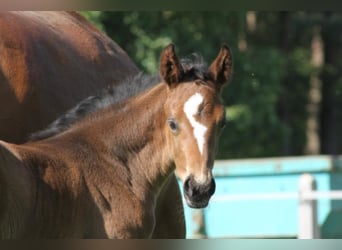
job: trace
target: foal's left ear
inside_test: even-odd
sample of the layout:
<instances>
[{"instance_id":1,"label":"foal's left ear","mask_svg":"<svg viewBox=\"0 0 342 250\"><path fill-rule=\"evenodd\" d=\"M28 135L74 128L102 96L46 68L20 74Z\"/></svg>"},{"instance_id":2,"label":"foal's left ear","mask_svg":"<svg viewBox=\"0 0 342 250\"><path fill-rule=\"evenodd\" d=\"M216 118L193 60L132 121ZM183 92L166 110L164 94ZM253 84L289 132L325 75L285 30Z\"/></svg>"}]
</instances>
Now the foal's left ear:
<instances>
[{"instance_id":1,"label":"foal's left ear","mask_svg":"<svg viewBox=\"0 0 342 250\"><path fill-rule=\"evenodd\" d=\"M232 53L229 47L225 44L223 44L220 51L218 55L209 68L209 71L212 76L214 81L218 88L219 89L221 89L222 85L229 80L232 74Z\"/></svg>"},{"instance_id":2,"label":"foal's left ear","mask_svg":"<svg viewBox=\"0 0 342 250\"><path fill-rule=\"evenodd\" d=\"M175 86L176 84L180 82L183 76L184 72L184 71L176 55L174 45L170 44L163 50L161 55L160 62L160 73L163 80L171 87Z\"/></svg>"}]
</instances>

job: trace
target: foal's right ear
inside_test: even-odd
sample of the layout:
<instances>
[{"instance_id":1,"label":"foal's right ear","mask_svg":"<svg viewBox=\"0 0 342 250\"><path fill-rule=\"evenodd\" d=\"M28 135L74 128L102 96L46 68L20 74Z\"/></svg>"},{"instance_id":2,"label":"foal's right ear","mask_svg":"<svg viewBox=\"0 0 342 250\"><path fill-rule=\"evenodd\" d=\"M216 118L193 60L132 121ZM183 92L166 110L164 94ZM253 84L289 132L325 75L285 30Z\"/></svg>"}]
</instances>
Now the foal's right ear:
<instances>
[{"instance_id":1,"label":"foal's right ear","mask_svg":"<svg viewBox=\"0 0 342 250\"><path fill-rule=\"evenodd\" d=\"M160 73L163 80L166 83L171 87L173 87L177 85L181 80L183 76L184 72L182 66L179 61L175 52L174 44L170 44L162 51L160 61Z\"/></svg>"}]
</instances>

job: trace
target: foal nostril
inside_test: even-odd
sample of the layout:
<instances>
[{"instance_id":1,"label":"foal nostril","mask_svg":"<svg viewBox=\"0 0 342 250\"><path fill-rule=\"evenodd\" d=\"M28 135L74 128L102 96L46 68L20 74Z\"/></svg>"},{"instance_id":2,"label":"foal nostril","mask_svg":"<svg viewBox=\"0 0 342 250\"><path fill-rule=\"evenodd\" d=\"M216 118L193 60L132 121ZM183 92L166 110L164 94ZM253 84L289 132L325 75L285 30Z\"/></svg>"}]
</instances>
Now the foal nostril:
<instances>
[{"instance_id":1,"label":"foal nostril","mask_svg":"<svg viewBox=\"0 0 342 250\"><path fill-rule=\"evenodd\" d=\"M195 178L190 177L186 179L184 183L184 190L187 196L192 198L197 199L201 192L201 191L194 179Z\"/></svg>"},{"instance_id":2,"label":"foal nostril","mask_svg":"<svg viewBox=\"0 0 342 250\"><path fill-rule=\"evenodd\" d=\"M211 179L208 183L204 185L200 185L191 177L190 177L186 179L184 183L184 191L188 197L190 197L195 200L200 200L204 198L205 197L211 196L214 194L216 187L215 180L213 179Z\"/></svg>"},{"instance_id":3,"label":"foal nostril","mask_svg":"<svg viewBox=\"0 0 342 250\"><path fill-rule=\"evenodd\" d=\"M183 187L184 193L187 203L190 207L197 208L202 208L206 207L211 196L214 194L216 186L215 182L213 178L208 179L207 183L203 183L201 184L197 183L193 176L189 176L184 182Z\"/></svg>"},{"instance_id":4,"label":"foal nostril","mask_svg":"<svg viewBox=\"0 0 342 250\"><path fill-rule=\"evenodd\" d=\"M193 194L192 189L190 186L190 178L187 178L184 183L184 191L190 198Z\"/></svg>"},{"instance_id":5,"label":"foal nostril","mask_svg":"<svg viewBox=\"0 0 342 250\"><path fill-rule=\"evenodd\" d=\"M184 190L188 190L190 187L190 178L187 178L184 183Z\"/></svg>"}]
</instances>

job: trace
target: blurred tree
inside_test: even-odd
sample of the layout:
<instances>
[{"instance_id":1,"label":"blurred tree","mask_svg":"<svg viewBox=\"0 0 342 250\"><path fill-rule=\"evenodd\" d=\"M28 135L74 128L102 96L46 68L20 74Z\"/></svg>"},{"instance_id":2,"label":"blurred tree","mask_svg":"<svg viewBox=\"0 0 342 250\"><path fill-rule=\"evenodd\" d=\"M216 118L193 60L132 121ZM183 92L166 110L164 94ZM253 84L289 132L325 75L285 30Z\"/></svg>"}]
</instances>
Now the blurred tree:
<instances>
[{"instance_id":1,"label":"blurred tree","mask_svg":"<svg viewBox=\"0 0 342 250\"><path fill-rule=\"evenodd\" d=\"M175 43L179 55L186 56L199 52L210 63L218 53L220 45L224 42L230 45L234 54L234 73L232 81L224 90L223 97L226 105L229 124L221 135L218 158L233 158L290 155L325 152L340 152L341 128L341 116L339 110L341 103L342 79L339 71L342 65L341 32L342 14L295 12L255 12L251 11L229 12L176 12L172 11L152 12L133 12L84 12L85 16L96 23L101 28L123 48L143 71L154 74L158 72L159 54L164 47L171 42ZM318 54L311 47L318 42L325 56L320 65L313 63ZM322 100L316 103L312 95L313 88L322 96ZM319 145L313 146L312 141L315 136ZM312 104L315 108L312 113Z\"/></svg>"},{"instance_id":2,"label":"blurred tree","mask_svg":"<svg viewBox=\"0 0 342 250\"><path fill-rule=\"evenodd\" d=\"M342 17L341 13L332 13L326 12L322 21L322 36L324 43L324 50L325 56L324 67L322 73L322 91L321 134L321 152L325 154L341 154L342 126L342 115L341 111L342 103L342 45Z\"/></svg>"},{"instance_id":3,"label":"blurred tree","mask_svg":"<svg viewBox=\"0 0 342 250\"><path fill-rule=\"evenodd\" d=\"M102 12L100 11L81 11L80 14L81 14L86 18L99 29L103 31L104 31L104 28L102 23L100 19L100 17L102 14Z\"/></svg>"}]
</instances>

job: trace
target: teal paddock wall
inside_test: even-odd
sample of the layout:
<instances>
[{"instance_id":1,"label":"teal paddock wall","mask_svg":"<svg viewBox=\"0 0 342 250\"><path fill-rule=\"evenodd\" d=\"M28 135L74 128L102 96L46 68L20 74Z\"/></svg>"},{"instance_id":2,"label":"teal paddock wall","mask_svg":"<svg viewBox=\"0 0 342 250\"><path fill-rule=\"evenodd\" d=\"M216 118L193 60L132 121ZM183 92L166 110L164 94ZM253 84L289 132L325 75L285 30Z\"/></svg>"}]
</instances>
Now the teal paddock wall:
<instances>
[{"instance_id":1,"label":"teal paddock wall","mask_svg":"<svg viewBox=\"0 0 342 250\"><path fill-rule=\"evenodd\" d=\"M299 157L271 158L238 160L221 160L215 162L214 173L216 181L216 191L207 208L203 209L191 209L184 204L185 210L187 233L187 238L296 238L298 231L298 199L253 200L246 200L220 201L220 197L228 195L288 192L298 193L299 177L304 173L309 173L313 175L317 184L317 191L342 190L342 158L329 156L301 156ZM318 219L322 238L342 238L342 200L321 199L317 201Z\"/></svg>"}]
</instances>

